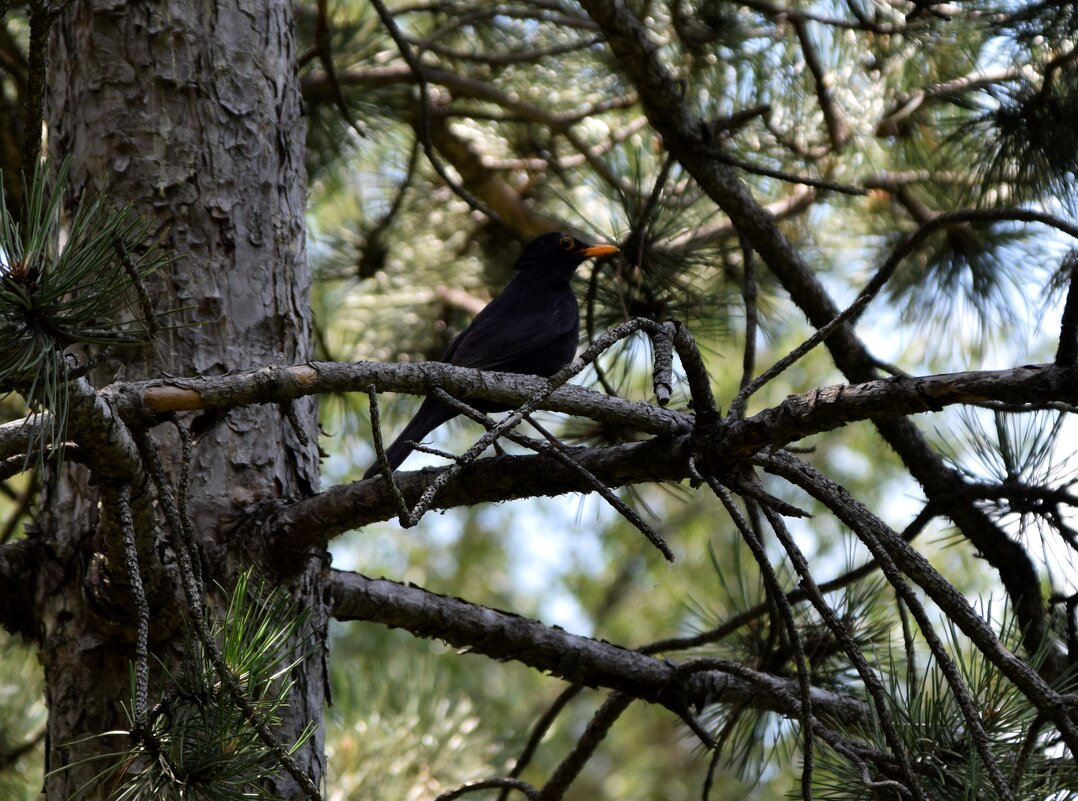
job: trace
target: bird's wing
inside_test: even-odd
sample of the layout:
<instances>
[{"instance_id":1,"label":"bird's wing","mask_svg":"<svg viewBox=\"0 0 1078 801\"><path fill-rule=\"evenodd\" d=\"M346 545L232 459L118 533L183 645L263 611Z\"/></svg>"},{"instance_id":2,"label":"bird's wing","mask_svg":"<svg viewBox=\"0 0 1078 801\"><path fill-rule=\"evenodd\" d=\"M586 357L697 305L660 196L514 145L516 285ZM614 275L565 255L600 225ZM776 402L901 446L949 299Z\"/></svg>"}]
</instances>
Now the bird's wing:
<instances>
[{"instance_id":1,"label":"bird's wing","mask_svg":"<svg viewBox=\"0 0 1078 801\"><path fill-rule=\"evenodd\" d=\"M568 337L572 339L570 348L575 349L575 333L578 329L578 306L570 291L555 293L516 291L511 293L508 289L480 312L469 327L451 343L441 360L455 365L490 370L521 371L519 362L528 356ZM571 352L565 361L572 358Z\"/></svg>"}]
</instances>

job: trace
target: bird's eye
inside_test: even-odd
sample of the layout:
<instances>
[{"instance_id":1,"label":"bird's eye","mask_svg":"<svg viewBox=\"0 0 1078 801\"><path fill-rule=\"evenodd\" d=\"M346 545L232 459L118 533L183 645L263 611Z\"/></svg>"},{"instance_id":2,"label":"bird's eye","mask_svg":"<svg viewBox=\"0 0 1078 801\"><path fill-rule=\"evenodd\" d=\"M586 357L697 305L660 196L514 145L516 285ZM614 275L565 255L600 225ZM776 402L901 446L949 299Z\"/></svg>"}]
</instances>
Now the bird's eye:
<instances>
[{"instance_id":1,"label":"bird's eye","mask_svg":"<svg viewBox=\"0 0 1078 801\"><path fill-rule=\"evenodd\" d=\"M571 251L574 247L574 241L571 237L567 236L562 236L559 240L559 244L564 250Z\"/></svg>"}]
</instances>

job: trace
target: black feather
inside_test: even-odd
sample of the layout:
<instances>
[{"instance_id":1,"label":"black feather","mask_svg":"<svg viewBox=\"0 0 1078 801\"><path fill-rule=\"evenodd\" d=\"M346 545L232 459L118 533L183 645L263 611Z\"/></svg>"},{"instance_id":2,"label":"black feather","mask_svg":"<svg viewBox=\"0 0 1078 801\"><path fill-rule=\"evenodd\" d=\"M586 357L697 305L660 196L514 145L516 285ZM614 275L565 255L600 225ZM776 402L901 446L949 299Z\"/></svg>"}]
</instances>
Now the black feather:
<instances>
[{"instance_id":1,"label":"black feather","mask_svg":"<svg viewBox=\"0 0 1078 801\"><path fill-rule=\"evenodd\" d=\"M579 308L571 287L571 278L576 268L591 255L600 255L593 247L560 232L540 235L525 247L515 265L516 275L499 295L478 314L469 327L453 340L439 361L477 369L550 377L567 365L575 355L579 332ZM457 412L437 400L427 398L411 421L385 452L394 471L414 449L408 442L417 442L439 426L456 416ZM504 411L509 407L489 401L469 401L480 411ZM364 475L365 480L382 472L377 462Z\"/></svg>"}]
</instances>

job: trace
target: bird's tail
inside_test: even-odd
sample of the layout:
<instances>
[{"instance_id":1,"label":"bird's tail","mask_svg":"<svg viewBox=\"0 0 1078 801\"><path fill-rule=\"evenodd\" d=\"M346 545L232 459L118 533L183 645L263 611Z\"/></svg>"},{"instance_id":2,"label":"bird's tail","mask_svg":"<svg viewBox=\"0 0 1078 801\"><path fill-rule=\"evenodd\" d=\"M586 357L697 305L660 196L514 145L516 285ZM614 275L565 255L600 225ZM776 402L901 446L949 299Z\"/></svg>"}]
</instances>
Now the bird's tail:
<instances>
[{"instance_id":1,"label":"bird's tail","mask_svg":"<svg viewBox=\"0 0 1078 801\"><path fill-rule=\"evenodd\" d=\"M386 455L391 467L394 472L414 449L410 442L418 442L436 428L459 414L450 407L432 398L426 398L411 421L386 450ZM381 469L377 461L364 474L363 479L370 478L381 473Z\"/></svg>"}]
</instances>

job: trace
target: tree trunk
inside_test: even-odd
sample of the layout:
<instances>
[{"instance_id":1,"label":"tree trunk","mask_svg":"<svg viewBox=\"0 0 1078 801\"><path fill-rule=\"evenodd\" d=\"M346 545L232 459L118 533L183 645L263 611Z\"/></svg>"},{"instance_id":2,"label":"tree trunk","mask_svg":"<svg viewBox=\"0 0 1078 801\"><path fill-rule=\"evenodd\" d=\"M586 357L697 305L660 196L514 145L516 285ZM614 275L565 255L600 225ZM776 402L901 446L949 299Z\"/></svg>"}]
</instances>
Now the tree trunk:
<instances>
[{"instance_id":1,"label":"tree trunk","mask_svg":"<svg viewBox=\"0 0 1078 801\"><path fill-rule=\"evenodd\" d=\"M93 382L100 387L122 370L124 376L210 375L309 358L310 308L304 220L305 197L304 134L296 76L291 4L286 0L270 0L254 5L239 2L134 4L104 0L82 0L66 6L54 29L49 76L49 147L54 157L73 156L73 195L105 188L117 203L130 201L180 258L147 286L163 325L156 343L140 353L121 353ZM55 554L57 570L38 577L35 593L41 615L37 623L49 703L46 795L51 799L107 797L109 787L85 788L105 763L83 761L128 746L126 736L93 737L107 731L127 729L132 625L96 602L124 567L109 564L95 535L98 492L87 470L72 466L50 487L40 534ZM190 511L204 553L207 583L229 586L237 570L258 559L243 543L228 542L229 523L253 503L308 495L317 489L316 406L307 400L294 409L309 444L303 444L281 408L262 406L239 409L213 424L199 439L193 457ZM320 653L296 667L296 684L279 737L289 745L306 722L321 720L324 676ZM285 582L321 627L325 622L321 588L322 555L316 555ZM183 645L175 608L152 608L151 651L168 664ZM318 733L296 759L317 784L323 773L322 738ZM156 433L167 469L175 471L179 460L175 434ZM269 789L281 799L299 795L295 783L284 773ZM143 566L144 572L165 574L159 563ZM160 547L144 551L173 558Z\"/></svg>"}]
</instances>

